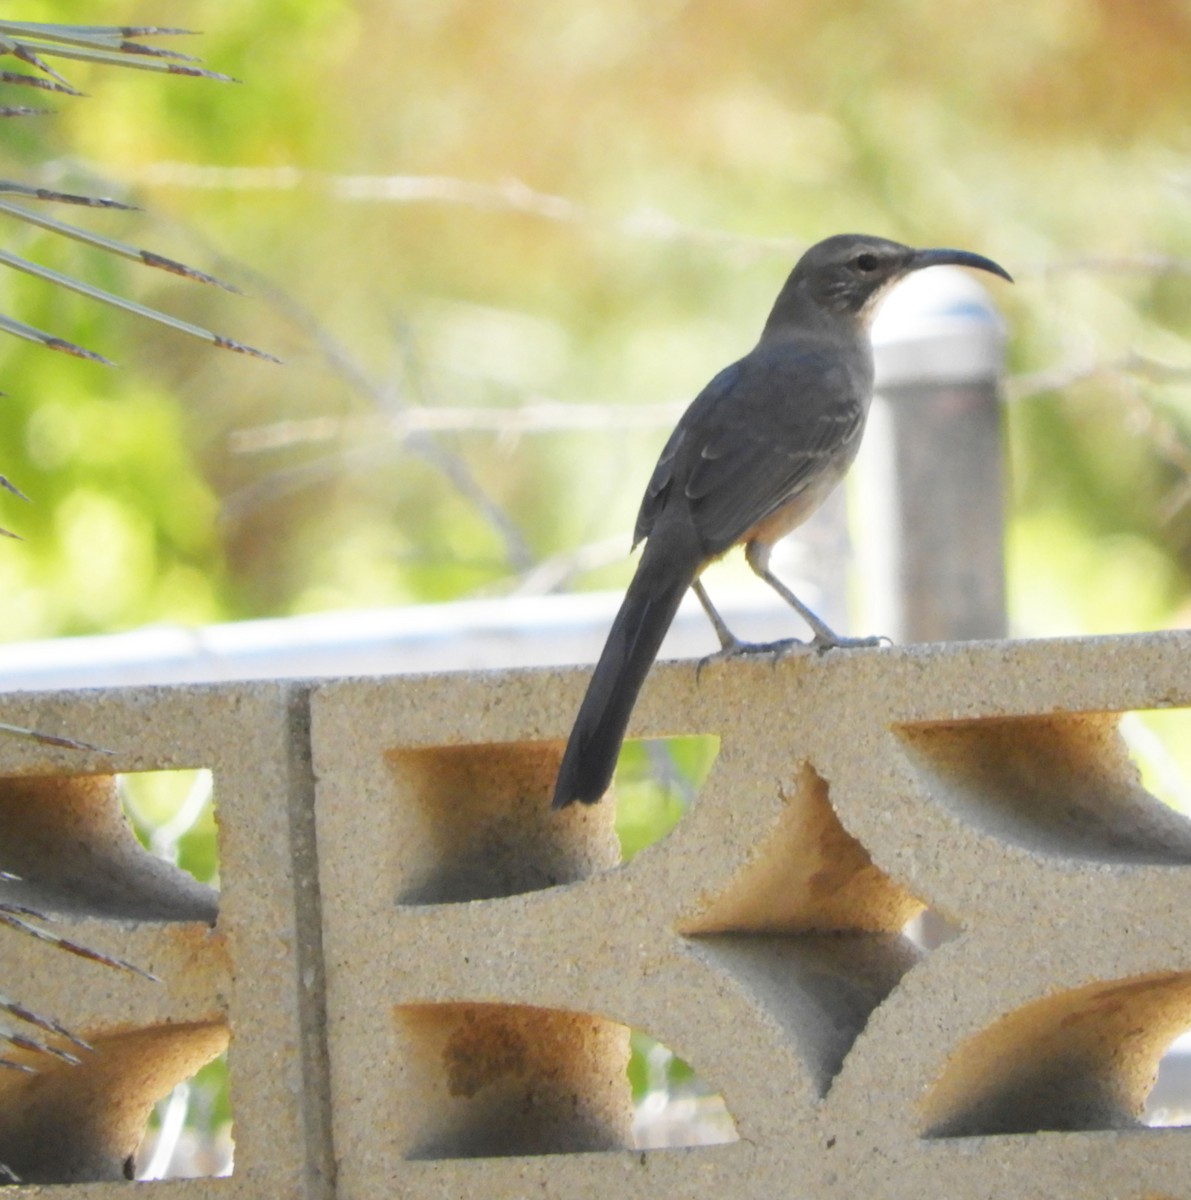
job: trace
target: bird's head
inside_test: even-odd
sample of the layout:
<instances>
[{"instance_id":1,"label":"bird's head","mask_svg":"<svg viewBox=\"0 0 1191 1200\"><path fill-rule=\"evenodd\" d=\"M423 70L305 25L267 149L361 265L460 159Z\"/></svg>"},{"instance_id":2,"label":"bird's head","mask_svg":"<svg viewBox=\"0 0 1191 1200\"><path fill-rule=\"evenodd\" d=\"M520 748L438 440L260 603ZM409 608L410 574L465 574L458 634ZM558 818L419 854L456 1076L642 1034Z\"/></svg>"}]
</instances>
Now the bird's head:
<instances>
[{"instance_id":1,"label":"bird's head","mask_svg":"<svg viewBox=\"0 0 1191 1200\"><path fill-rule=\"evenodd\" d=\"M801 306L808 300L821 311L841 317L851 317L866 327L870 324L880 301L895 284L911 272L935 265L965 266L990 272L1012 282L1011 276L998 264L978 254L954 249L917 249L886 239L866 235L842 234L819 242L806 251L793 270L774 311L776 318L783 299Z\"/></svg>"}]
</instances>

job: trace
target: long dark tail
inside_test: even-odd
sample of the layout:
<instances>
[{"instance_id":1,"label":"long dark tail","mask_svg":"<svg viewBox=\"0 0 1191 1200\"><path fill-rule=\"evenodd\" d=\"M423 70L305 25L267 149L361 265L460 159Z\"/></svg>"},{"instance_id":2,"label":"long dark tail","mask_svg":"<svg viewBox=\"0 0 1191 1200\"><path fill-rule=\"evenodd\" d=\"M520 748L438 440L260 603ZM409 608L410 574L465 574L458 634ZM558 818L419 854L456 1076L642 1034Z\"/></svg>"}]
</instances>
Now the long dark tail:
<instances>
[{"instance_id":1,"label":"long dark tail","mask_svg":"<svg viewBox=\"0 0 1191 1200\"><path fill-rule=\"evenodd\" d=\"M640 690L686 590L694 579L700 561L695 554L676 554L671 540L650 538L610 632L583 699L564 754L554 792L553 807L562 808L575 801L591 804L599 800L610 785L627 725Z\"/></svg>"}]
</instances>

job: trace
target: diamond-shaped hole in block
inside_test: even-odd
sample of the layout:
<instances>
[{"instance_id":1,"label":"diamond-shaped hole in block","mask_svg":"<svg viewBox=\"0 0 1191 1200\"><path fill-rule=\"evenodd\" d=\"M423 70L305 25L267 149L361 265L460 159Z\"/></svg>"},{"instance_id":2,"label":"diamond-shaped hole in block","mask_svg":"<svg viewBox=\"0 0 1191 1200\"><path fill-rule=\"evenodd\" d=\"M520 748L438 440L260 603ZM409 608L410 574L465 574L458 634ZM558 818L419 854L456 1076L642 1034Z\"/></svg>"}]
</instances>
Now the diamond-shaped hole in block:
<instances>
[{"instance_id":1,"label":"diamond-shaped hole in block","mask_svg":"<svg viewBox=\"0 0 1191 1200\"><path fill-rule=\"evenodd\" d=\"M847 1055L873 1013L924 954L912 941L898 933L771 935L724 934L690 939L690 951L743 992L760 1020L779 1028L801 1062L803 1075L816 1097L826 1096Z\"/></svg>"},{"instance_id":2,"label":"diamond-shaped hole in block","mask_svg":"<svg viewBox=\"0 0 1191 1200\"><path fill-rule=\"evenodd\" d=\"M690 950L746 994L765 1020L779 1026L803 1063L803 1073L815 1095L825 1097L846 1056L873 1012L930 946L905 934L908 926L927 911L925 904L878 868L863 845L843 827L831 803L829 784L810 764L803 764L779 798L768 834L760 838L746 862L724 888L703 897L678 928L690 938Z\"/></svg>"},{"instance_id":3,"label":"diamond-shaped hole in block","mask_svg":"<svg viewBox=\"0 0 1191 1200\"><path fill-rule=\"evenodd\" d=\"M0 904L72 916L153 922L198 921L213 923L218 911L218 892L167 857L183 839L158 835L163 854L141 844L122 804L121 787L167 790L170 782L197 792L193 817L208 822L206 832L191 839L191 849L205 843L213 874L214 835L209 812L210 789L201 785L208 772L150 772L135 776L11 776L0 778L0 825L5 831L0 847Z\"/></svg>"},{"instance_id":4,"label":"diamond-shaped hole in block","mask_svg":"<svg viewBox=\"0 0 1191 1200\"><path fill-rule=\"evenodd\" d=\"M908 756L932 799L973 828L1034 853L1112 863L1179 865L1191 863L1191 822L1171 810L1143 786L1138 768L1118 727L1119 715L1093 713L972 720L904 726L898 731Z\"/></svg>"},{"instance_id":5,"label":"diamond-shaped hole in block","mask_svg":"<svg viewBox=\"0 0 1191 1200\"><path fill-rule=\"evenodd\" d=\"M5 1056L34 1069L33 1074L9 1070L0 1074L0 1162L26 1183L71 1183L135 1178L137 1171L137 1152L156 1102L226 1049L229 1034L223 1022L192 1022L120 1031L83 1031L89 1050L63 1040L58 1046L78 1059L77 1064L16 1048Z\"/></svg>"},{"instance_id":6,"label":"diamond-shaped hole in block","mask_svg":"<svg viewBox=\"0 0 1191 1200\"><path fill-rule=\"evenodd\" d=\"M958 1047L922 1103L922 1127L925 1138L944 1138L1054 1131L1082 1131L1129 1128L1141 1123L1156 1070L1173 1037L1191 1026L1191 974L1169 972L1122 980L1101 982L1053 994L1008 1014Z\"/></svg>"},{"instance_id":7,"label":"diamond-shaped hole in block","mask_svg":"<svg viewBox=\"0 0 1191 1200\"><path fill-rule=\"evenodd\" d=\"M629 745L620 778L623 800L606 799L594 805L574 804L558 812L550 806L563 747L556 743L485 744L392 750L384 757L396 792L390 824L398 902L413 905L461 902L508 897L578 880L619 865L623 838L630 854L668 831L709 769L719 739L679 738Z\"/></svg>"},{"instance_id":8,"label":"diamond-shaped hole in block","mask_svg":"<svg viewBox=\"0 0 1191 1200\"><path fill-rule=\"evenodd\" d=\"M668 1066L657 1073L661 1057L647 1058L659 1044L632 1034L627 1026L592 1014L514 1005L444 1003L402 1006L395 1011L400 1044L400 1088L392 1125L403 1158L446 1159L572 1153L637 1148L634 1132L642 1117L634 1108L634 1092L653 1118L644 1148L735 1141L735 1129L717 1097L678 1060L664 1051ZM630 1059L631 1038L639 1038Z\"/></svg>"},{"instance_id":9,"label":"diamond-shaped hole in block","mask_svg":"<svg viewBox=\"0 0 1191 1200\"><path fill-rule=\"evenodd\" d=\"M809 765L804 764L788 787L781 790L772 824L733 879L717 893L705 895L680 924L680 932L690 935L733 933L829 934L834 933L899 933L926 905L879 869L863 845L843 827L830 801L828 782Z\"/></svg>"}]
</instances>

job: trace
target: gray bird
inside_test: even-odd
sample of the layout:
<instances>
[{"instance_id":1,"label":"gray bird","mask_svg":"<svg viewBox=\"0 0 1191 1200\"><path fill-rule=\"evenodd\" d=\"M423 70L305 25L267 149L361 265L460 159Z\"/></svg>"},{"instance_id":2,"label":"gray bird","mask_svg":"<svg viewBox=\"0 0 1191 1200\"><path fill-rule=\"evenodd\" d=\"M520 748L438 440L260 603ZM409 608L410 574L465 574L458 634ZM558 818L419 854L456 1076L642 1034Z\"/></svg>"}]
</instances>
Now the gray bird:
<instances>
[{"instance_id":1,"label":"gray bird","mask_svg":"<svg viewBox=\"0 0 1191 1200\"><path fill-rule=\"evenodd\" d=\"M815 244L800 258L779 294L754 350L716 375L686 410L664 447L646 490L634 531L634 547L645 540L643 553L590 681L566 747L554 793L553 807L597 802L608 788L634 703L687 588L692 586L718 633L723 658L757 649L735 638L716 611L698 577L704 568L736 545L743 545L749 566L797 610L813 631L812 648L875 646L877 639L839 637L769 571L772 545L806 519L844 476L858 452L872 395L874 367L869 330L879 302L907 273L946 263L983 270L1013 282L1007 271L986 257L954 249L916 249L882 238L844 233Z\"/></svg>"}]
</instances>

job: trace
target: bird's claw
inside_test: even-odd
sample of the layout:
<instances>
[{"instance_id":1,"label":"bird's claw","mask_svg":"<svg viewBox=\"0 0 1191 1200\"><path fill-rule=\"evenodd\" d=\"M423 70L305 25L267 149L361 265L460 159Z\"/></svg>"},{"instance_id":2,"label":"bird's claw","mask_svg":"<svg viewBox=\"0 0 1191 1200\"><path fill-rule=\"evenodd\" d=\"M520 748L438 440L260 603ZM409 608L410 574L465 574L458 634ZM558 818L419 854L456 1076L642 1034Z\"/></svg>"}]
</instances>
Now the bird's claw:
<instances>
[{"instance_id":1,"label":"bird's claw","mask_svg":"<svg viewBox=\"0 0 1191 1200\"><path fill-rule=\"evenodd\" d=\"M746 654L749 648L749 644L738 640L723 645L720 650L707 655L701 658L696 665L696 683L700 681L703 670L709 666Z\"/></svg>"}]
</instances>

